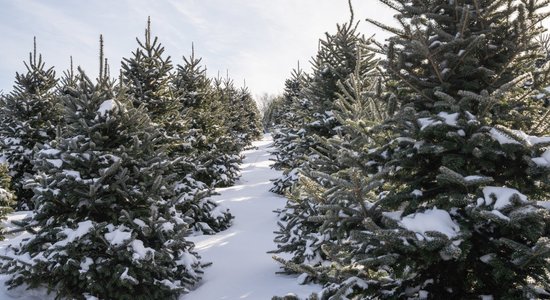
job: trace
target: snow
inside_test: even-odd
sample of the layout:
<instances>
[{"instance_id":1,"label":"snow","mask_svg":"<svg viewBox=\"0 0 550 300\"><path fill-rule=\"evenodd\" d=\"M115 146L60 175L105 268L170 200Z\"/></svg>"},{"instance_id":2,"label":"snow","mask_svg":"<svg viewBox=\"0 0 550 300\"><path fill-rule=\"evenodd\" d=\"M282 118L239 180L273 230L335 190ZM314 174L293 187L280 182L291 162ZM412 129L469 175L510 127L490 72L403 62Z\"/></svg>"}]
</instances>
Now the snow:
<instances>
[{"instance_id":1,"label":"snow","mask_svg":"<svg viewBox=\"0 0 550 300\"><path fill-rule=\"evenodd\" d=\"M460 113L452 113L440 112L439 114L438 112L438 116L443 119L445 124L452 126L457 126L457 121L459 114Z\"/></svg>"},{"instance_id":2,"label":"snow","mask_svg":"<svg viewBox=\"0 0 550 300\"><path fill-rule=\"evenodd\" d=\"M149 247L145 247L142 240L135 240L130 244L133 249L134 253L132 257L135 260L142 260L147 258L149 254L154 254L155 250Z\"/></svg>"},{"instance_id":3,"label":"snow","mask_svg":"<svg viewBox=\"0 0 550 300\"><path fill-rule=\"evenodd\" d=\"M519 142L509 137L503 133L494 128L492 128L489 133L490 133L493 138L498 141L501 145L504 144L520 144Z\"/></svg>"},{"instance_id":4,"label":"snow","mask_svg":"<svg viewBox=\"0 0 550 300\"><path fill-rule=\"evenodd\" d=\"M106 112L112 112L115 107L115 100L111 99L103 102L100 106L97 112L100 116L104 116L108 113Z\"/></svg>"},{"instance_id":5,"label":"snow","mask_svg":"<svg viewBox=\"0 0 550 300\"><path fill-rule=\"evenodd\" d=\"M277 230L277 216L272 212L285 206L285 198L269 192L271 185L270 179L278 177L280 172L270 169L271 164L269 152L271 136L267 135L261 141L253 142L258 149L242 152L246 157L241 167L242 177L234 186L215 190L220 194L212 199L230 209L235 218L234 225L227 230L212 236L197 236L188 238L196 243L196 249L204 262L213 262L212 266L206 268L202 284L188 294L180 297L181 300L256 299L271 299L274 295L283 296L290 292L296 293L302 299L314 292L320 291L321 287L317 285L298 285L297 276L274 274L280 270L279 266L267 252L276 248L273 231Z\"/></svg>"},{"instance_id":6,"label":"snow","mask_svg":"<svg viewBox=\"0 0 550 300\"><path fill-rule=\"evenodd\" d=\"M135 284L139 283L139 281L133 277L129 275L128 274L128 268L125 268L125 271L121 274L120 279L124 281L125 280L131 283L131 284Z\"/></svg>"},{"instance_id":7,"label":"snow","mask_svg":"<svg viewBox=\"0 0 550 300\"><path fill-rule=\"evenodd\" d=\"M133 220L133 224L134 223L140 227L141 228L147 227L147 226L144 221L140 220L142 219L137 219L137 218Z\"/></svg>"},{"instance_id":8,"label":"snow","mask_svg":"<svg viewBox=\"0 0 550 300\"><path fill-rule=\"evenodd\" d=\"M63 240L57 242L52 246L56 246L63 247L70 243L71 243L90 232L90 230L94 228L94 225L92 221L88 220L88 221L79 222L77 227L76 229L66 228L62 231L62 234L66 236Z\"/></svg>"},{"instance_id":9,"label":"snow","mask_svg":"<svg viewBox=\"0 0 550 300\"><path fill-rule=\"evenodd\" d=\"M125 232L126 228L118 228L114 230L105 234L105 239L112 245L116 247L121 245L131 239L131 232L127 231L126 230Z\"/></svg>"},{"instance_id":10,"label":"snow","mask_svg":"<svg viewBox=\"0 0 550 300\"><path fill-rule=\"evenodd\" d=\"M67 176L67 177L71 177L75 179L76 180L81 180L81 177L80 172L73 170L64 170L61 172Z\"/></svg>"},{"instance_id":11,"label":"snow","mask_svg":"<svg viewBox=\"0 0 550 300\"><path fill-rule=\"evenodd\" d=\"M57 168L61 168L61 167L63 163L64 162L60 159L46 159L47 162L51 164L55 167Z\"/></svg>"},{"instance_id":12,"label":"snow","mask_svg":"<svg viewBox=\"0 0 550 300\"><path fill-rule=\"evenodd\" d=\"M429 240L429 238L424 235L428 231L436 231L442 233L449 238L457 236L460 230L459 225L454 222L447 211L435 208L429 209L423 212L413 214L403 217L399 223L400 226L406 229L420 234L419 238L422 237Z\"/></svg>"},{"instance_id":13,"label":"snow","mask_svg":"<svg viewBox=\"0 0 550 300\"><path fill-rule=\"evenodd\" d=\"M532 158L533 162L537 165L541 167L550 167L550 149L547 149L541 156L541 157Z\"/></svg>"},{"instance_id":14,"label":"snow","mask_svg":"<svg viewBox=\"0 0 550 300\"><path fill-rule=\"evenodd\" d=\"M411 193L413 196L420 197L424 194L423 193L421 190L416 189L411 192Z\"/></svg>"},{"instance_id":15,"label":"snow","mask_svg":"<svg viewBox=\"0 0 550 300\"><path fill-rule=\"evenodd\" d=\"M454 113L440 112L439 114L438 112L438 117L443 120L443 121L429 117L430 118L420 118L419 117L418 122L420 126L420 130L422 130L430 126L432 126L441 124L445 124L447 125L456 127L457 126L457 122L459 115L459 113Z\"/></svg>"},{"instance_id":16,"label":"snow","mask_svg":"<svg viewBox=\"0 0 550 300\"><path fill-rule=\"evenodd\" d=\"M474 181L486 178L485 176L473 175L468 176L464 177L464 179L467 183L468 182Z\"/></svg>"},{"instance_id":17,"label":"snow","mask_svg":"<svg viewBox=\"0 0 550 300\"><path fill-rule=\"evenodd\" d=\"M51 149L51 148L49 149L44 149L39 151L40 153L48 155L57 155L62 151L55 149Z\"/></svg>"},{"instance_id":18,"label":"snow","mask_svg":"<svg viewBox=\"0 0 550 300\"><path fill-rule=\"evenodd\" d=\"M501 187L488 186L483 188L483 192L486 205L490 205L493 201L493 196L496 200L493 207L497 210L503 209L511 204L511 200L512 196L517 195L522 202L527 202L527 197L516 190L511 188Z\"/></svg>"},{"instance_id":19,"label":"snow","mask_svg":"<svg viewBox=\"0 0 550 300\"><path fill-rule=\"evenodd\" d=\"M81 260L80 268L81 268L79 272L81 273L85 273L89 271L89 267L94 263L93 259L86 257L82 262Z\"/></svg>"},{"instance_id":20,"label":"snow","mask_svg":"<svg viewBox=\"0 0 550 300\"><path fill-rule=\"evenodd\" d=\"M517 130L511 130L514 134L521 138L528 146L532 146L540 144L545 144L550 143L550 137L546 136L541 137L535 136L531 136L521 131ZM520 144L520 143L506 134L498 130L499 129L492 128L490 131L491 136L501 144Z\"/></svg>"}]
</instances>

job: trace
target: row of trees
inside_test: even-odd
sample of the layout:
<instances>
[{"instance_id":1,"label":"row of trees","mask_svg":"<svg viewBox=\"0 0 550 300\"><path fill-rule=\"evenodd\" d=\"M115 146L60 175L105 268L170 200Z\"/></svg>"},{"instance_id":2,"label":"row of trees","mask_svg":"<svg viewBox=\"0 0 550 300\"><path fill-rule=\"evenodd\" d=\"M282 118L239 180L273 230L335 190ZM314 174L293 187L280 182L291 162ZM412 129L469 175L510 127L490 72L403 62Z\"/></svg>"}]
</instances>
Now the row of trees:
<instances>
[{"instance_id":1,"label":"row of trees","mask_svg":"<svg viewBox=\"0 0 550 300\"><path fill-rule=\"evenodd\" d=\"M66 70L59 80L52 67L48 69L36 49L30 55L26 73L17 74L14 91L2 97L0 115L1 150L7 165L2 182L1 213L5 214L16 196L18 209L34 209L32 220L25 227L30 233L29 238L12 242L2 257L1 271L12 275L7 283L11 288L24 284L32 288L44 286L61 297L81 299L91 296L103 299L174 299L200 281L203 266L193 244L184 238L193 230L212 234L230 227L232 217L231 213L210 200L214 187L231 185L239 176L240 151L261 135L260 116L253 100L246 88L236 89L230 79L210 79L194 52L175 68L157 37L152 38L149 20L144 40L137 39L138 47L129 58L123 58L120 77L115 80L110 75L109 65L103 55L103 43L100 38L99 78L91 80L82 68ZM8 169L12 180L9 187Z\"/></svg>"},{"instance_id":2,"label":"row of trees","mask_svg":"<svg viewBox=\"0 0 550 300\"><path fill-rule=\"evenodd\" d=\"M285 208L278 212L281 220L275 241L279 247L273 253L290 253L290 259L274 258L282 264L283 272L298 273L302 282L316 281L325 284L325 288L311 299L522 299L547 298L550 294L550 112L546 104L550 82L549 48L544 46L541 23L549 14L542 10L550 4L547 0L495 1L474 0L434 1L383 0L383 4L396 11L399 27L394 27L371 20L367 21L393 35L383 44L358 34L353 19L325 37L315 58L311 75L297 68L286 82L284 96L274 103L270 111L277 156L275 167L284 170L284 176L276 180L273 191L287 194L289 199Z\"/></svg>"}]
</instances>

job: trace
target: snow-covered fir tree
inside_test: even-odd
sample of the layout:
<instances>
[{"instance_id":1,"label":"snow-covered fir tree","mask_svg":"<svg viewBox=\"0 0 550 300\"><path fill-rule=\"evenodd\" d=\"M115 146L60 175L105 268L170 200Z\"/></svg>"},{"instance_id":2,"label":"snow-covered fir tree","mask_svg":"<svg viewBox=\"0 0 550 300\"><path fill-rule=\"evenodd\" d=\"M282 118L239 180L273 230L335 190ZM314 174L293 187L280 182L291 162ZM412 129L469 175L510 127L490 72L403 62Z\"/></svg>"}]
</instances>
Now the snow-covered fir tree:
<instances>
[{"instance_id":1,"label":"snow-covered fir tree","mask_svg":"<svg viewBox=\"0 0 550 300\"><path fill-rule=\"evenodd\" d=\"M240 112L239 117L239 121L242 127L241 128L242 135L241 137L245 146L249 146L253 141L257 140L262 136L262 132L261 115L256 103L249 90L246 86L241 88L237 92L237 96Z\"/></svg>"},{"instance_id":2,"label":"snow-covered fir tree","mask_svg":"<svg viewBox=\"0 0 550 300\"><path fill-rule=\"evenodd\" d=\"M179 131L183 125L179 112L179 102L175 100L170 84L171 76L170 72L174 69L170 57L165 55L165 50L157 37L152 38L151 34L151 21L149 17L147 24L144 41L136 38L139 47L132 53L132 57L128 58L124 58L121 64L122 68L122 80L127 89L127 93L134 99L133 102L134 107L144 106L150 117L153 122L159 125L161 129L169 136L175 132Z\"/></svg>"},{"instance_id":3,"label":"snow-covered fir tree","mask_svg":"<svg viewBox=\"0 0 550 300\"><path fill-rule=\"evenodd\" d=\"M190 145L185 141L189 139L189 129L183 114L185 102L180 100L177 95L179 86L174 87L173 78L171 72L173 68L170 57L164 57L164 48L157 37L151 38L151 23L149 18L145 32L145 38L143 42L138 39L139 48L133 53L133 57L124 59L122 63L122 89L134 99L133 104L135 108L143 106L151 119L163 134L163 141L159 144L166 150L168 155L174 162L174 168L179 176L180 184L176 185L178 192L184 193L177 207L194 220L193 228L202 232L212 234L228 227L232 218L231 214L225 209L219 207L208 198L212 193L208 182L202 182L198 175L202 167L190 153ZM192 80L197 78L183 78L179 77L179 85L193 85Z\"/></svg>"},{"instance_id":4,"label":"snow-covered fir tree","mask_svg":"<svg viewBox=\"0 0 550 300\"><path fill-rule=\"evenodd\" d=\"M357 54L359 49L367 45L367 40L357 30L358 23L354 22L352 11L351 21L342 25L337 25L337 30L335 34L326 33L324 40L320 40L319 51L312 60L312 73L308 78L307 82L300 92L302 96L299 101L302 107L301 116L301 123L297 130L298 136L292 136L293 142L283 142L283 147L288 144L293 145L292 155L283 157L292 168L285 170L283 176L274 181L274 192L283 193L289 190L298 179L297 175L302 168L306 157L311 157L310 149L317 144L315 136L328 137L335 135L339 125L334 115L334 103L337 99L338 81L345 81L355 70L357 63ZM282 138L289 139L284 134Z\"/></svg>"},{"instance_id":5,"label":"snow-covered fir tree","mask_svg":"<svg viewBox=\"0 0 550 300\"><path fill-rule=\"evenodd\" d=\"M194 205L190 208L190 202L184 202L179 208L183 211L193 211L197 220L196 227L206 233L214 233L227 228L230 224L232 217L228 211L219 207L207 197L213 194L210 185L214 185L224 176L225 172L217 167L216 161L225 154L221 152L222 143L226 143L227 129L224 125L224 112L220 101L214 94L211 83L206 74L206 69L202 67L200 58L195 58L194 47L189 58L184 57L184 65L178 65L173 80L173 87L181 108L181 114L184 118L187 129L186 135L182 137L186 143L184 152L185 160L196 164L195 171L187 177L196 179L201 185L201 192L195 193Z\"/></svg>"},{"instance_id":6,"label":"snow-covered fir tree","mask_svg":"<svg viewBox=\"0 0 550 300\"><path fill-rule=\"evenodd\" d=\"M11 189L11 179L8 173L8 168L6 164L0 164L0 221L5 220L8 214L13 211L12 207L15 203L16 198L15 195ZM5 229L0 226L0 240L4 240Z\"/></svg>"},{"instance_id":7,"label":"snow-covered fir tree","mask_svg":"<svg viewBox=\"0 0 550 300\"><path fill-rule=\"evenodd\" d=\"M227 78L223 80L218 77L211 82L212 90L211 98L208 105L212 109L214 114L221 118L216 122L223 121L222 128L217 132L212 132L214 135L214 144L210 145L212 154L210 159L205 162L206 168L202 174L205 181L209 183L213 186L220 187L231 186L240 176L239 164L241 163L243 158L240 153L246 145L241 138L242 131L237 130L236 119L237 121L240 112L233 108L232 105L236 105L236 99L237 91L234 87L231 79ZM223 133L221 136L215 136L219 133ZM212 130L217 130L213 127Z\"/></svg>"},{"instance_id":8,"label":"snow-covered fir tree","mask_svg":"<svg viewBox=\"0 0 550 300\"><path fill-rule=\"evenodd\" d=\"M56 128L61 118L60 106L55 96L57 80L53 68L47 68L41 54L37 54L36 43L35 39L33 51L29 55L29 61L24 63L27 70L25 73L17 73L13 92L1 97L0 118L0 144L3 158L9 167L9 174L12 178L12 188L17 197L17 209L31 209L35 206L30 200L32 196L32 191L24 188L24 181L34 173L32 163L35 147L55 139L56 135Z\"/></svg>"},{"instance_id":9,"label":"snow-covered fir tree","mask_svg":"<svg viewBox=\"0 0 550 300\"><path fill-rule=\"evenodd\" d=\"M184 64L177 67L173 85L181 103L182 111L189 129L186 139L189 145L190 152L189 154L192 159L198 162L200 166L196 173L196 177L210 186L225 185L230 185L238 175L238 165L228 169L223 162L226 156L233 156L236 147L234 141L229 138L229 128L227 124L227 112L220 96L214 88L211 80L207 77L206 70L201 64L201 59L196 57L193 48L190 58L184 57ZM240 157L236 157L234 161L238 161Z\"/></svg>"},{"instance_id":10,"label":"snow-covered fir tree","mask_svg":"<svg viewBox=\"0 0 550 300\"><path fill-rule=\"evenodd\" d=\"M331 259L330 267L309 269L309 273L328 284L317 298L390 299L476 299L530 299L547 297L550 291L548 261L550 251L548 197L550 190L550 141L546 108L533 95L549 81L535 76L533 60L536 56L535 37L541 33L540 21L546 17L541 11L549 1L442 1L416 2L396 0L382 2L396 10L402 27L394 28L372 21L395 34L387 46L384 67L388 77L397 84L385 87L396 99L399 111L372 131L390 139L387 144L374 143L365 150L380 169L370 177L379 187L376 193L366 196L364 203L368 213L362 214L360 226L349 233L348 238L323 248L323 253ZM525 89L526 80L535 85L533 89Z\"/></svg>"},{"instance_id":11,"label":"snow-covered fir tree","mask_svg":"<svg viewBox=\"0 0 550 300\"><path fill-rule=\"evenodd\" d=\"M298 148L304 144L299 142L306 138L306 132L303 126L303 120L310 117L308 115L309 100L304 97L303 91L308 79L307 75L299 66L292 71L290 78L285 81L285 87L282 102L277 113L277 125L272 128L272 136L274 143L274 150L272 153L275 157L275 161L272 168L283 171L283 176L274 181L274 186L269 190L275 193L282 194L290 190L291 186L297 181L298 172L298 168L303 162L303 153L309 150Z\"/></svg>"},{"instance_id":12,"label":"snow-covered fir tree","mask_svg":"<svg viewBox=\"0 0 550 300\"><path fill-rule=\"evenodd\" d=\"M100 68L101 74L97 83L93 83L80 69L78 73L78 88L63 96L67 129L63 137L41 148L34 160L37 176L28 184L35 192L33 199L37 206L33 222L38 229L30 238L11 246L11 259L3 263L2 270L12 275L8 283L12 288L25 283L31 288L45 286L59 297L82 299L92 296L102 299L174 299L198 282L202 273L199 258L193 250L193 244L185 240L191 221L176 208L178 196L175 187L177 175L173 173L170 160L158 145L162 140L162 132L153 125L145 112L132 106L133 99L124 93L115 94L111 81L105 75L104 68Z\"/></svg>"},{"instance_id":13,"label":"snow-covered fir tree","mask_svg":"<svg viewBox=\"0 0 550 300\"><path fill-rule=\"evenodd\" d=\"M273 128L279 126L281 123L284 106L283 105L284 98L282 95L269 97L268 96L262 99L267 100L264 103L264 108L262 112L262 123L264 132L269 132L273 133Z\"/></svg>"},{"instance_id":14,"label":"snow-covered fir tree","mask_svg":"<svg viewBox=\"0 0 550 300\"><path fill-rule=\"evenodd\" d=\"M312 151L316 158L308 161L301 171L302 176L291 194L286 206L280 213L281 220L277 238L278 249L274 253L288 252L292 254L292 258L287 261L277 258L284 266L286 272L304 273L300 281L304 282L309 275L314 279L318 279L310 270L322 264L329 258L321 251L325 244L346 239L351 231L359 227L369 208L365 203L366 198L380 185L380 180L370 175L377 174L376 163L369 158L367 149L373 144L375 137L370 133L370 129L387 118L387 101L381 102L384 97L389 98L382 93L381 83L375 68L377 62L370 51L365 49L357 53L357 63L355 72L344 82L339 82L339 98L335 103L334 115L340 125L339 133L329 138L317 137L315 147Z\"/></svg>"}]
</instances>

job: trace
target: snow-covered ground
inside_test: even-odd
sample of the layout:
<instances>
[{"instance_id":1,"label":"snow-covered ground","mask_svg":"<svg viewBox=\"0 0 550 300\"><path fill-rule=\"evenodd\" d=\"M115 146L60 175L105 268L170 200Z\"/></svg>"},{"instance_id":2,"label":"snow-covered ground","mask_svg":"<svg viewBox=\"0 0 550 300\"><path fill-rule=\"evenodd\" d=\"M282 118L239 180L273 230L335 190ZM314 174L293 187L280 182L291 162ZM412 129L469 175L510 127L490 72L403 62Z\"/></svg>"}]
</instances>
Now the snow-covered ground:
<instances>
[{"instance_id":1,"label":"snow-covered ground","mask_svg":"<svg viewBox=\"0 0 550 300\"><path fill-rule=\"evenodd\" d=\"M275 274L280 268L267 252L276 248L273 240L274 236L273 231L277 229L277 218L273 211L286 205L284 198L269 192L271 185L270 179L278 177L278 172L270 169L269 150L272 138L267 134L263 139L252 144L258 149L248 150L243 153L246 157L242 166L242 177L235 186L216 190L221 194L214 197L215 201L229 208L235 217L233 226L227 230L212 236L195 236L188 238L196 243L196 249L202 257L202 262L212 262L213 265L205 269L203 280L195 290L181 296L179 300L232 300L244 299L257 300L270 299L275 295L282 296L290 292L302 297L308 296L311 292L321 290L319 285L298 285L296 277ZM0 300L45 300L54 299L55 295L46 295L46 289L26 290L22 287L8 291L4 285L8 277L0 274ZM24 233L9 237L0 243L0 253L11 240L24 238L28 234ZM10 215L9 221L23 219L30 212L19 212Z\"/></svg>"},{"instance_id":2,"label":"snow-covered ground","mask_svg":"<svg viewBox=\"0 0 550 300\"><path fill-rule=\"evenodd\" d=\"M312 285L298 285L296 277L275 274L279 269L278 264L266 252L277 248L273 241L274 236L273 231L277 230L277 218L273 210L284 207L285 199L269 191L271 184L270 180L279 176L278 172L270 169L271 162L268 151L271 143L271 137L267 134L262 140L254 143L258 150L250 150L243 153L246 157L242 166L242 178L232 187L216 190L221 194L213 199L229 208L235 217L233 226L227 230L212 236L200 236L189 238L196 243L196 248L204 261L213 262L212 266L206 268L202 284L189 294L181 296L180 300L223 300L244 299L257 300L270 299L275 295L282 296L290 292L302 297L308 296L311 292L320 290L320 286Z\"/></svg>"}]
</instances>

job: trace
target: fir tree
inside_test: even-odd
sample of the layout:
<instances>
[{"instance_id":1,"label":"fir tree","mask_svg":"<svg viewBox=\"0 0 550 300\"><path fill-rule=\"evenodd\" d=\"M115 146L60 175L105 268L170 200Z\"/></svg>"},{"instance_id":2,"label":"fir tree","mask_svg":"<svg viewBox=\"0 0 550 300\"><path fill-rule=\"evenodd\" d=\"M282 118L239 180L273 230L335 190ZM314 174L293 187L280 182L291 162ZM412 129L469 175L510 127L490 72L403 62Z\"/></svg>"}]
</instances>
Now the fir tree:
<instances>
[{"instance_id":1,"label":"fir tree","mask_svg":"<svg viewBox=\"0 0 550 300\"><path fill-rule=\"evenodd\" d=\"M60 106L56 101L55 95L57 82L53 68L47 68L40 54L37 53L35 38L34 49L29 55L29 63L24 62L27 73L17 73L14 89L11 93L1 98L0 119L1 117L0 127L2 155L9 167L9 174L12 178L12 187L18 199L17 208L22 209L31 209L35 206L30 200L32 196L32 191L24 188L24 183L26 179L34 174L33 167L31 161L33 157L35 147L55 139L57 126L61 119Z\"/></svg>"},{"instance_id":2,"label":"fir tree","mask_svg":"<svg viewBox=\"0 0 550 300\"><path fill-rule=\"evenodd\" d=\"M377 173L377 164L366 151L375 141L384 139L373 136L370 129L387 118L387 107L380 100L389 95L384 95L375 67L377 63L373 54L366 51L356 53L358 62L355 72L344 82L339 82L339 100L335 102L335 117L341 126L339 134L329 138L317 137L317 146L312 149L315 159L310 159L301 172L303 176L295 187L286 207L280 213L282 220L276 241L279 248L273 253L288 252L293 255L289 262L276 257L283 264L286 271L304 273L301 279L304 283L309 276L317 280L321 280L327 276L321 272L319 276L312 271L329 258L321 250L330 243L337 243L348 238L351 231L361 227L362 220L371 208L368 199L380 185L379 178L372 175Z\"/></svg>"},{"instance_id":3,"label":"fir tree","mask_svg":"<svg viewBox=\"0 0 550 300\"><path fill-rule=\"evenodd\" d=\"M528 72L533 71L533 59L536 55L535 37L540 33L539 23L546 15L539 10L547 5L549 1L418 1L381 1L399 12L397 17L403 28L394 28L372 21L395 34L389 41L384 67L396 84L387 88L394 94L400 110L375 130L391 138L385 145L374 144L369 150L370 155L377 158L382 169L375 174L382 180L382 193L370 197L371 209L363 216L362 227L352 231L346 241L322 249L333 263L329 270L310 271L330 282L319 298L342 297L365 299L393 299L397 298L428 299L471 299L486 296L497 299L526 299L547 297L550 291L548 261L550 245L548 234L550 215L547 208L550 167L547 160L550 137L539 137L549 134L545 110L541 102L532 97L535 89L525 89L524 82L528 79L542 86L549 82L533 78Z\"/></svg>"},{"instance_id":4,"label":"fir tree","mask_svg":"<svg viewBox=\"0 0 550 300\"><path fill-rule=\"evenodd\" d=\"M250 146L252 142L259 139L262 135L261 115L256 103L246 86L239 89L237 95L239 101L240 107L240 121L243 126L243 141L246 146Z\"/></svg>"},{"instance_id":5,"label":"fir tree","mask_svg":"<svg viewBox=\"0 0 550 300\"><path fill-rule=\"evenodd\" d=\"M10 189L11 183L11 179L8 174L8 169L7 165L3 164L0 167L0 221L5 220L8 214L13 211L12 207L15 203L15 197L14 193ZM0 225L0 240L4 239L5 230Z\"/></svg>"},{"instance_id":6,"label":"fir tree","mask_svg":"<svg viewBox=\"0 0 550 300\"><path fill-rule=\"evenodd\" d=\"M174 86L182 108L181 112L189 126L189 132L186 139L189 144L190 151L189 155L201 165L197 173L197 178L210 185L215 184L222 172L215 167L214 162L222 156L225 152L232 151L232 149L224 149L225 137L229 135L228 128L226 124L227 113L224 106L222 99L212 86L211 80L207 77L206 69L201 66L201 59L195 57L194 50L189 58L184 57L184 64L178 66L174 79Z\"/></svg>"},{"instance_id":7,"label":"fir tree","mask_svg":"<svg viewBox=\"0 0 550 300\"><path fill-rule=\"evenodd\" d=\"M320 40L319 51L312 60L312 73L302 91L303 99L301 100L303 109L301 113L302 118L300 127L301 137L294 142L296 145L293 150L293 160L288 162L294 167L285 171L283 176L274 182L275 187L272 191L283 192L289 189L298 179L297 175L305 162L304 157L311 155L310 149L317 145L315 136L324 137L330 137L336 134L340 125L334 115L335 103L338 91L337 82L346 80L355 70L357 63L357 53L369 43L357 30L358 23L353 21L353 10L351 16L350 22L343 25L337 25L337 30L335 34L326 33L324 40Z\"/></svg>"},{"instance_id":8,"label":"fir tree","mask_svg":"<svg viewBox=\"0 0 550 300\"><path fill-rule=\"evenodd\" d=\"M306 144L299 142L306 138L306 132L302 123L305 118L309 118L308 113L308 108L311 102L303 96L303 89L307 83L308 77L299 66L293 70L290 78L285 81L285 89L283 94L282 107L279 113L279 125L274 128L272 135L275 149L272 153L276 158L272 167L279 170L283 170L283 177L279 178L274 181L274 186L269 190L275 193L282 194L289 190L297 180L297 172L298 168L303 162L303 154L309 149L303 149L299 147Z\"/></svg>"},{"instance_id":9,"label":"fir tree","mask_svg":"<svg viewBox=\"0 0 550 300\"><path fill-rule=\"evenodd\" d=\"M54 143L41 149L34 162L38 173L31 185L35 193L33 200L38 204L33 223L40 229L30 238L19 245L12 245L13 259L3 264L3 270L13 275L7 283L12 287L27 283L31 288L44 285L61 297L83 299L88 296L110 299L175 299L178 294L186 291L200 279L201 268L192 244L184 239L188 228L188 220L175 209L174 174L170 173L170 160L156 147L162 135L143 111L131 107L131 100L124 94L114 95L110 80L102 74L97 84L93 84L83 72L79 70L77 95L67 95L63 97L66 109L67 132L65 137Z\"/></svg>"},{"instance_id":10,"label":"fir tree","mask_svg":"<svg viewBox=\"0 0 550 300\"><path fill-rule=\"evenodd\" d=\"M274 128L279 126L281 123L282 115L284 107L283 104L284 98L281 96L277 96L270 98L266 94L265 100L270 101L264 103L264 110L262 114L262 123L264 132L271 132Z\"/></svg>"},{"instance_id":11,"label":"fir tree","mask_svg":"<svg viewBox=\"0 0 550 300\"><path fill-rule=\"evenodd\" d=\"M243 158L240 153L245 146L241 137L242 132L238 123L239 113L235 107L237 104L237 92L230 78L223 80L218 77L212 82L213 88L212 103L214 110L221 109L221 120L223 120L223 130L224 134L218 137L213 145L211 159L207 160L205 164L206 169L204 173L205 181L210 183L212 186L221 187L232 185L240 176L239 166Z\"/></svg>"},{"instance_id":12,"label":"fir tree","mask_svg":"<svg viewBox=\"0 0 550 300\"><path fill-rule=\"evenodd\" d=\"M209 187L196 176L201 168L189 153L189 144L185 143L189 136L189 130L183 115L183 106L189 99L182 101L178 98L176 89L181 88L173 85L171 72L173 68L170 57L164 58L164 48L156 37L152 40L149 18L144 42L137 39L139 47L133 54L132 58L122 60L122 89L134 99L133 104L135 108L143 106L154 123L163 133L164 139L159 145L166 149L168 155L174 162L174 169L178 173L180 183L176 185L177 192L184 194L179 198L178 208L193 220L192 228L211 234L229 227L231 216L228 211L223 209L208 199L212 192ZM193 84L190 78L180 78L179 84Z\"/></svg>"},{"instance_id":13,"label":"fir tree","mask_svg":"<svg viewBox=\"0 0 550 300\"><path fill-rule=\"evenodd\" d=\"M184 154L185 160L196 164L195 171L187 176L188 180L200 180L195 182L200 186L200 191L189 195L193 197L192 201L184 201L177 207L184 212L193 213L193 217L196 221L195 228L207 233L213 233L226 229L230 224L232 217L228 210L219 207L207 197L213 194L209 186L214 182L216 177L224 173L212 167L211 163L223 154L218 152L219 143L227 132L224 126L224 115L221 104L215 96L210 81L206 75L206 69L201 66L201 59L195 57L194 48L189 58L184 57L184 65L178 65L173 83L174 89L181 106L181 114L184 118L188 129L184 137L187 146Z\"/></svg>"},{"instance_id":14,"label":"fir tree","mask_svg":"<svg viewBox=\"0 0 550 300\"><path fill-rule=\"evenodd\" d=\"M182 120L179 114L179 102L175 100L170 84L171 74L173 67L170 56L164 57L165 50L157 37L151 38L151 22L149 17L147 24L144 41L135 38L139 46L132 54L132 58L123 58L122 65L122 80L127 89L127 93L134 99L133 102L134 107L144 106L152 121L159 126L166 133L168 137L173 137L182 130ZM177 143L176 139L170 141Z\"/></svg>"}]
</instances>

